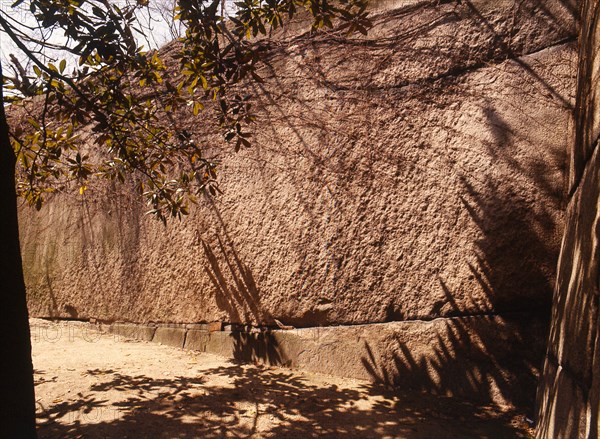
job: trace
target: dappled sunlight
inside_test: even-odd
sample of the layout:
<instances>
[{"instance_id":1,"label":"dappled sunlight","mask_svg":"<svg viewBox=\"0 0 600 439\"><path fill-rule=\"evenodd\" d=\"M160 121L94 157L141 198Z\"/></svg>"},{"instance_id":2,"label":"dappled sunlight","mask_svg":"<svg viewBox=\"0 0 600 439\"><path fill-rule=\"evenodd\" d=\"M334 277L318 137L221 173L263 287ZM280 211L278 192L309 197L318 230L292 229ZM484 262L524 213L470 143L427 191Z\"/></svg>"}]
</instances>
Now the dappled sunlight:
<instances>
[{"instance_id":1,"label":"dappled sunlight","mask_svg":"<svg viewBox=\"0 0 600 439\"><path fill-rule=\"evenodd\" d=\"M419 391L392 390L378 384L264 366L236 364L210 354L200 354L143 342L133 342L107 334L91 338L82 324L75 326L64 323L56 325L69 331L53 331L70 336L34 339L39 429L41 439L70 437L97 438L128 438L319 437L385 437L418 438L451 437L503 438L528 437L515 414L453 398L432 395ZM75 357L67 364L61 363L55 356L60 351L66 357Z\"/></svg>"}]
</instances>

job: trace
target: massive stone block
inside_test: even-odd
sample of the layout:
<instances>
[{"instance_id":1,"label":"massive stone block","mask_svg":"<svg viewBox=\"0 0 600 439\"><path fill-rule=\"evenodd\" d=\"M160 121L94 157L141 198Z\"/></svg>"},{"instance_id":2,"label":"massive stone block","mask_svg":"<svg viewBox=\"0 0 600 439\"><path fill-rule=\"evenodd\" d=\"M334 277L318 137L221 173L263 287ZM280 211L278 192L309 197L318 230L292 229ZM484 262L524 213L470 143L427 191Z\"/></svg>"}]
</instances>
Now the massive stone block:
<instances>
[{"instance_id":1,"label":"massive stone block","mask_svg":"<svg viewBox=\"0 0 600 439\"><path fill-rule=\"evenodd\" d=\"M295 326L378 322L499 312L537 308L549 298L562 225L562 195L574 72L571 39L573 20L564 2L511 2L413 3L375 15L375 27L367 38L296 35L279 39L270 52L265 87L254 91L259 118L252 148L236 154L223 146L220 178L224 195L195 209L187 220L164 227L144 216L145 206L128 189L90 185L84 197L55 197L39 214L22 208L22 243L32 314L115 320L179 322L212 321L271 324L274 318ZM196 134L205 132L195 118L181 118ZM164 49L167 60L172 46Z\"/></svg>"},{"instance_id":2,"label":"massive stone block","mask_svg":"<svg viewBox=\"0 0 600 439\"><path fill-rule=\"evenodd\" d=\"M137 339L145 341L152 341L155 335L156 331L156 327L147 325L139 325L123 323L116 323L109 326L109 331L117 336L121 336L125 338L130 338Z\"/></svg>"},{"instance_id":3,"label":"massive stone block","mask_svg":"<svg viewBox=\"0 0 600 439\"><path fill-rule=\"evenodd\" d=\"M186 331L185 327L179 327L161 326L157 328L152 341L165 345L181 348L185 347L184 346Z\"/></svg>"}]
</instances>

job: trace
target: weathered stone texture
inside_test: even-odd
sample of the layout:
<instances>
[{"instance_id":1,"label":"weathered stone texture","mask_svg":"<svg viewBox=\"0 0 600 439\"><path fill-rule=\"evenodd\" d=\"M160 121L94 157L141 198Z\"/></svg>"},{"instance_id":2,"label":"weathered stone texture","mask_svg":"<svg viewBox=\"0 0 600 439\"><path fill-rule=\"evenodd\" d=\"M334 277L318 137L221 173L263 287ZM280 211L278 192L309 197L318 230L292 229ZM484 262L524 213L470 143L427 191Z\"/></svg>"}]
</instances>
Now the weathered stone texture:
<instances>
[{"instance_id":1,"label":"weathered stone texture","mask_svg":"<svg viewBox=\"0 0 600 439\"><path fill-rule=\"evenodd\" d=\"M206 348L208 341L210 337L210 333L206 330L196 329L189 329L187 332L184 347L186 349L194 350L204 352L206 352Z\"/></svg>"},{"instance_id":2,"label":"weathered stone texture","mask_svg":"<svg viewBox=\"0 0 600 439\"><path fill-rule=\"evenodd\" d=\"M219 151L222 162L219 173L223 194L192 209L190 217L165 227L144 215L146 208L132 189L91 182L84 196L56 195L39 214L23 207L20 218L23 253L31 314L135 322L211 322L289 327L356 325L346 328L309 328L268 333L157 327L154 340L249 360L376 380L386 383L500 402L523 402L533 386L543 324L521 316L515 323L493 314L541 309L549 302L563 221L566 156L575 80L574 3L565 0L473 1L378 2L373 31L366 38L334 33L311 35L299 33L301 22L270 46L264 86L252 88L258 121L254 128L253 147L235 154L203 125L203 119L182 114L178 122ZM163 50L167 64L173 66L173 44ZM375 322L396 322L380 328Z\"/></svg>"},{"instance_id":3,"label":"weathered stone texture","mask_svg":"<svg viewBox=\"0 0 600 439\"><path fill-rule=\"evenodd\" d=\"M578 68L578 75L580 79L577 85L575 116L577 123L575 134L575 142L571 145L569 181L569 192L573 191L574 187L578 185L587 163L594 151L600 131L600 99L598 85L600 78L600 29L597 24L598 4L593 0L580 0L582 15L579 37L580 58Z\"/></svg>"},{"instance_id":4,"label":"weathered stone texture","mask_svg":"<svg viewBox=\"0 0 600 439\"><path fill-rule=\"evenodd\" d=\"M276 73L265 70L265 89L255 91L259 118L252 148L235 155L225 147L220 175L224 195L194 210L189 218L166 228L143 215L145 208L131 191L90 185L84 198L54 198L39 214L23 208L21 216L23 251L32 315L96 317L108 320L151 321L214 321L273 324L274 319L295 326L377 322L476 314L536 308L549 297L559 243L565 150L574 79L572 36L572 11L565 1L485 2L414 2L403 7L382 6L369 37L299 36L281 39L269 56ZM183 121L198 132L198 120Z\"/></svg>"},{"instance_id":5,"label":"weathered stone texture","mask_svg":"<svg viewBox=\"0 0 600 439\"><path fill-rule=\"evenodd\" d=\"M583 383L591 386L593 357L596 332L596 317L598 313L598 287L600 254L598 229L600 189L598 183L600 179L600 163L597 151L593 157L578 189L569 204L567 215L568 226L565 231L558 272L548 352L552 356L573 373Z\"/></svg>"}]
</instances>

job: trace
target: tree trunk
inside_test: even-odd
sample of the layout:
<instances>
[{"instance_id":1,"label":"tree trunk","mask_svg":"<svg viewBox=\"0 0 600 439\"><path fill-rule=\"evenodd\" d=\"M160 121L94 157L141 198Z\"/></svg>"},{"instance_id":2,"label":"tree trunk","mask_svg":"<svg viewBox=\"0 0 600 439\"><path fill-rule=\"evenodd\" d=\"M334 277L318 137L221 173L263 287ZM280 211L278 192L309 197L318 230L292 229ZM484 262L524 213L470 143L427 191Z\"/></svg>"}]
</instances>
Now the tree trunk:
<instances>
[{"instance_id":1,"label":"tree trunk","mask_svg":"<svg viewBox=\"0 0 600 439\"><path fill-rule=\"evenodd\" d=\"M25 439L36 438L35 419L35 403L30 333L21 255L20 251L15 180L15 156L9 141L8 127L2 99L2 88L0 87L0 270L0 323L4 329L0 334L0 354L2 358L0 362L0 437L5 438ZM3 71L0 65L0 79Z\"/></svg>"}]
</instances>

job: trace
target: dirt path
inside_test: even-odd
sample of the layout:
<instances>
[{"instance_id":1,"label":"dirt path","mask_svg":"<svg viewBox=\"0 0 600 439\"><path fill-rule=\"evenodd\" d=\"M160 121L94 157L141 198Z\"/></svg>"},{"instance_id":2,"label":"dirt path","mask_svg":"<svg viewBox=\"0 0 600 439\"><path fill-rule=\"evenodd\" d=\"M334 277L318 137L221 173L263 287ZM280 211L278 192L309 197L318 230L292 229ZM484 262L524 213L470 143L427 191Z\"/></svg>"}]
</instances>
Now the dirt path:
<instances>
[{"instance_id":1,"label":"dirt path","mask_svg":"<svg viewBox=\"0 0 600 439\"><path fill-rule=\"evenodd\" d=\"M114 335L99 333L86 324L71 322L53 323L41 320L32 320L33 357L41 439L56 438L148 439L161 438L325 438L376 438L380 437L415 438L528 438L529 434L519 417L451 398L435 397L418 393L406 394L391 392L365 382L275 368L236 364L214 355L191 352L144 342L126 340Z\"/></svg>"}]
</instances>

